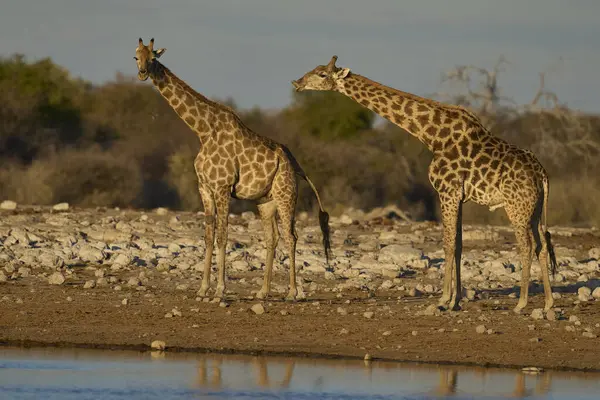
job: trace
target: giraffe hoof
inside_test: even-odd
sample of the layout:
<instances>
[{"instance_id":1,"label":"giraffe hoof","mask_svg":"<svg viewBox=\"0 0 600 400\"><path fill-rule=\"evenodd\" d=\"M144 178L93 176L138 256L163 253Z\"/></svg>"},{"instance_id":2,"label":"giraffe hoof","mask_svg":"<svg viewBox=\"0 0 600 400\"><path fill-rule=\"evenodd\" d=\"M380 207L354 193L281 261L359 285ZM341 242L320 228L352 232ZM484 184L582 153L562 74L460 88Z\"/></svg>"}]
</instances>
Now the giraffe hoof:
<instances>
[{"instance_id":1,"label":"giraffe hoof","mask_svg":"<svg viewBox=\"0 0 600 400\"><path fill-rule=\"evenodd\" d=\"M290 302L295 302L297 300L295 295L288 294L285 298L285 301Z\"/></svg>"},{"instance_id":2,"label":"giraffe hoof","mask_svg":"<svg viewBox=\"0 0 600 400\"><path fill-rule=\"evenodd\" d=\"M202 287L198 290L197 295L200 297L207 297L207 293L208 289L207 287Z\"/></svg>"},{"instance_id":3,"label":"giraffe hoof","mask_svg":"<svg viewBox=\"0 0 600 400\"><path fill-rule=\"evenodd\" d=\"M224 297L224 288L217 288L217 289L214 296L215 298L219 298L220 299Z\"/></svg>"},{"instance_id":4,"label":"giraffe hoof","mask_svg":"<svg viewBox=\"0 0 600 400\"><path fill-rule=\"evenodd\" d=\"M524 307L516 306L513 310L514 313L517 314L521 314L522 311Z\"/></svg>"}]
</instances>

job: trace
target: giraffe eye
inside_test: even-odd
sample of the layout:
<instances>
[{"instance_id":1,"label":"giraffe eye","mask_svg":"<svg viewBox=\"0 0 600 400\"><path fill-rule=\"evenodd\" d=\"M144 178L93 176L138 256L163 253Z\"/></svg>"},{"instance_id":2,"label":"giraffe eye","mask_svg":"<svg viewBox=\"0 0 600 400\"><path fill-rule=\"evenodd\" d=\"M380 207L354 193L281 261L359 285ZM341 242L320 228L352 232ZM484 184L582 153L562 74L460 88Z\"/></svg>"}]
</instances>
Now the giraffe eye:
<instances>
[{"instance_id":1,"label":"giraffe eye","mask_svg":"<svg viewBox=\"0 0 600 400\"><path fill-rule=\"evenodd\" d=\"M322 72L318 74L320 75L318 76L325 78L327 77L327 73L323 72Z\"/></svg>"}]
</instances>

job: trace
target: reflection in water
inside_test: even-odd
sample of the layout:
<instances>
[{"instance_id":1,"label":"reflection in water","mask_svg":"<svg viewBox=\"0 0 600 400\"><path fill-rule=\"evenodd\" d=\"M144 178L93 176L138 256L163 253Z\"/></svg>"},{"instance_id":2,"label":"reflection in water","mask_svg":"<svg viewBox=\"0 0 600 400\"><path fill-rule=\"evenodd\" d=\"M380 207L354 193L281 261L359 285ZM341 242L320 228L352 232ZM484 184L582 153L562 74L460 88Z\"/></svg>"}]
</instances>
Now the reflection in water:
<instances>
[{"instance_id":1,"label":"reflection in water","mask_svg":"<svg viewBox=\"0 0 600 400\"><path fill-rule=\"evenodd\" d=\"M321 399L342 394L345 399L368 398L453 398L457 399L489 397L498 398L511 398L596 399L600 388L599 373L570 373L547 371L537 375L528 375L518 370L429 365L409 365L391 362L346 360L319 360L304 358L286 358L159 352L150 353L144 352L96 351L74 349L8 349L0 347L0 398L17 397L21 394L32 394L31 398L58 399L108 398L145 399L175 399L192 397L206 399L247 399L283 397ZM82 397L82 393L91 393L91 397Z\"/></svg>"},{"instance_id":2,"label":"reflection in water","mask_svg":"<svg viewBox=\"0 0 600 400\"><path fill-rule=\"evenodd\" d=\"M251 361L245 360L246 364L250 364L256 367L256 386L262 388L275 388L284 389L288 388L292 377L295 363L293 359L285 361L285 372L282 380L274 383L270 381L268 374L268 359L264 357L253 357ZM224 356L219 355L208 357L202 357L199 362L198 373L198 383L200 387L206 387L214 389L219 389L223 388L221 366ZM206 365L211 364L210 369L210 378L209 375L209 369Z\"/></svg>"},{"instance_id":3,"label":"reflection in water","mask_svg":"<svg viewBox=\"0 0 600 400\"><path fill-rule=\"evenodd\" d=\"M458 384L458 375L462 371L476 377L482 387L489 383L492 376L500 371L514 375L512 390L501 390L496 394L508 398L522 398L545 395L550 392L552 377L552 372L530 375L518 370L502 370L472 367L412 365L408 367L402 364L365 361L362 364L365 374L370 382L373 378L373 371L381 369L389 370L409 368L426 372L438 371L438 384L426 394L445 397L468 394L469 388L460 388ZM200 357L198 369L198 383L199 387L216 390L228 388L227 376L223 377L222 366L224 362L231 362L232 360L254 370L253 376L256 387L266 389L285 389L289 388L296 364L328 363L335 368L345 369L344 365L355 367L361 363L354 361L319 361L257 357L222 355L208 355ZM280 371L283 363L284 367L283 377L279 380L269 379L269 363L271 368ZM314 379L313 389L319 389L326 378L322 374ZM528 388L526 384L527 379L536 381L534 388ZM472 377L469 384L472 388L474 381ZM597 375L592 379L598 379ZM507 384L505 388L511 388Z\"/></svg>"}]
</instances>

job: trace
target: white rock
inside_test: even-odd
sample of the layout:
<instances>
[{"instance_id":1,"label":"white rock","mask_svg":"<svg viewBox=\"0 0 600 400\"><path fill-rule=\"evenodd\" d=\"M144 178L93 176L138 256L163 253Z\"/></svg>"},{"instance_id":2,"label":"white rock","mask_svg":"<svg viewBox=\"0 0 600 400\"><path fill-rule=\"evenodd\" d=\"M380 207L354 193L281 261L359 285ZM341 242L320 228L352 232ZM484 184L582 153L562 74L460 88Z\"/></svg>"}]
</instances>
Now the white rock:
<instances>
[{"instance_id":1,"label":"white rock","mask_svg":"<svg viewBox=\"0 0 600 400\"><path fill-rule=\"evenodd\" d=\"M133 261L133 257L129 254L124 253L120 253L115 256L113 260L113 264L119 265L122 266L128 266Z\"/></svg>"},{"instance_id":2,"label":"white rock","mask_svg":"<svg viewBox=\"0 0 600 400\"><path fill-rule=\"evenodd\" d=\"M104 260L105 256L104 252L94 247L87 245L85 245L80 248L78 252L78 256L84 261L98 263Z\"/></svg>"},{"instance_id":3,"label":"white rock","mask_svg":"<svg viewBox=\"0 0 600 400\"><path fill-rule=\"evenodd\" d=\"M544 316L543 309L539 308L537 308L532 311L531 316L534 320L539 320L544 319Z\"/></svg>"},{"instance_id":4,"label":"white rock","mask_svg":"<svg viewBox=\"0 0 600 400\"><path fill-rule=\"evenodd\" d=\"M173 242L168 245L168 248L169 252L173 253L177 253L181 251L181 246L180 246L176 243Z\"/></svg>"},{"instance_id":5,"label":"white rock","mask_svg":"<svg viewBox=\"0 0 600 400\"><path fill-rule=\"evenodd\" d=\"M370 319L373 318L374 314L374 312L370 311L368 311L363 313L363 317L368 318L366 319Z\"/></svg>"},{"instance_id":6,"label":"white rock","mask_svg":"<svg viewBox=\"0 0 600 400\"><path fill-rule=\"evenodd\" d=\"M260 315L265 313L265 310L263 305L259 303L255 304L250 308L253 313L257 315Z\"/></svg>"},{"instance_id":7,"label":"white rock","mask_svg":"<svg viewBox=\"0 0 600 400\"><path fill-rule=\"evenodd\" d=\"M600 247L597 247L590 249L588 252L589 257L600 261Z\"/></svg>"},{"instance_id":8,"label":"white rock","mask_svg":"<svg viewBox=\"0 0 600 400\"><path fill-rule=\"evenodd\" d=\"M243 220L250 221L255 219L256 217L254 213L255 212L249 211L244 211L246 212L242 212L241 217Z\"/></svg>"},{"instance_id":9,"label":"white rock","mask_svg":"<svg viewBox=\"0 0 600 400\"><path fill-rule=\"evenodd\" d=\"M600 287L596 287L593 291L592 293L592 297L595 299L600 299Z\"/></svg>"},{"instance_id":10,"label":"white rock","mask_svg":"<svg viewBox=\"0 0 600 400\"><path fill-rule=\"evenodd\" d=\"M487 330L485 326L484 325L480 325L476 327L476 333L481 334L485 333Z\"/></svg>"},{"instance_id":11,"label":"white rock","mask_svg":"<svg viewBox=\"0 0 600 400\"><path fill-rule=\"evenodd\" d=\"M65 278L62 273L58 272L54 272L48 279L48 283L52 285L61 285L65 282Z\"/></svg>"},{"instance_id":12,"label":"white rock","mask_svg":"<svg viewBox=\"0 0 600 400\"><path fill-rule=\"evenodd\" d=\"M578 299L581 301L585 302L589 301L592 297L591 298L592 293L591 289L585 286L578 288Z\"/></svg>"},{"instance_id":13,"label":"white rock","mask_svg":"<svg viewBox=\"0 0 600 400\"><path fill-rule=\"evenodd\" d=\"M93 280L87 280L84 284L83 288L86 289L90 289L95 287L96 286L96 282Z\"/></svg>"},{"instance_id":14,"label":"white rock","mask_svg":"<svg viewBox=\"0 0 600 400\"><path fill-rule=\"evenodd\" d=\"M52 208L55 211L65 211L69 210L69 203L65 202L61 202L54 205Z\"/></svg>"},{"instance_id":15,"label":"white rock","mask_svg":"<svg viewBox=\"0 0 600 400\"><path fill-rule=\"evenodd\" d=\"M164 341L158 340L156 340L151 343L151 348L155 350L158 350L162 351L166 349L166 344Z\"/></svg>"},{"instance_id":16,"label":"white rock","mask_svg":"<svg viewBox=\"0 0 600 400\"><path fill-rule=\"evenodd\" d=\"M13 201L9 200L5 200L0 203L0 209L5 210L15 210L17 207L17 203Z\"/></svg>"},{"instance_id":17,"label":"white rock","mask_svg":"<svg viewBox=\"0 0 600 400\"><path fill-rule=\"evenodd\" d=\"M137 277L130 277L127 283L128 286L141 286L142 284L141 280Z\"/></svg>"},{"instance_id":18,"label":"white rock","mask_svg":"<svg viewBox=\"0 0 600 400\"><path fill-rule=\"evenodd\" d=\"M420 260L423 254L421 250L409 246L396 244L392 244L382 248L379 252L378 259L379 262L391 262L400 265L404 265L411 261L416 260Z\"/></svg>"},{"instance_id":19,"label":"white rock","mask_svg":"<svg viewBox=\"0 0 600 400\"><path fill-rule=\"evenodd\" d=\"M353 219L349 216L345 214L344 214L339 217L339 222L344 225L350 225L353 223Z\"/></svg>"},{"instance_id":20,"label":"white rock","mask_svg":"<svg viewBox=\"0 0 600 400\"><path fill-rule=\"evenodd\" d=\"M159 207L154 210L157 215L162 216L167 215L168 213L168 209L163 207Z\"/></svg>"}]
</instances>

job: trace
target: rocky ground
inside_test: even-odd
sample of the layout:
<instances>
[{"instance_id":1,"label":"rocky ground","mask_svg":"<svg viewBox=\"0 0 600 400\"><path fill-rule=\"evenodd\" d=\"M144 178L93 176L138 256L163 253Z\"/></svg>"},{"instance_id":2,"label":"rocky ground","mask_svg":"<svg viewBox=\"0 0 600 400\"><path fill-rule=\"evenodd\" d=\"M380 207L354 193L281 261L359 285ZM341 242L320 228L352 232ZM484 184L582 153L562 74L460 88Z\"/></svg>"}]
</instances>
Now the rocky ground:
<instances>
[{"instance_id":1,"label":"rocky ground","mask_svg":"<svg viewBox=\"0 0 600 400\"><path fill-rule=\"evenodd\" d=\"M417 223L349 210L340 217L331 217L333 253L330 270L326 268L317 221L314 216L299 212L297 262L301 301L285 303L288 259L278 249L272 296L264 302L253 298L261 283L265 252L260 221L251 213L230 216L227 268L228 284L226 298L215 301L198 297L204 248L202 213L105 209L72 209L65 204L50 207L27 207L5 202L0 207L0 338L1 345L42 345L148 349L153 340L165 341L168 350L225 351L356 357L366 357L409 361L600 370L600 287L600 231L593 229L551 227L560 269L553 280L555 307L550 313L542 313L543 299L538 262L534 262L530 302L522 315L514 315L520 276L514 237L509 227L465 226L462 275L466 295L460 312L440 312L436 307L443 276L443 253L441 249L441 225L433 223Z\"/></svg>"}]
</instances>

